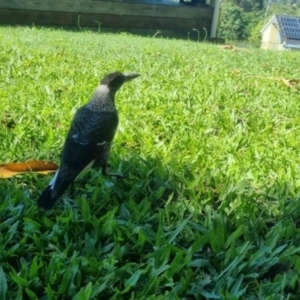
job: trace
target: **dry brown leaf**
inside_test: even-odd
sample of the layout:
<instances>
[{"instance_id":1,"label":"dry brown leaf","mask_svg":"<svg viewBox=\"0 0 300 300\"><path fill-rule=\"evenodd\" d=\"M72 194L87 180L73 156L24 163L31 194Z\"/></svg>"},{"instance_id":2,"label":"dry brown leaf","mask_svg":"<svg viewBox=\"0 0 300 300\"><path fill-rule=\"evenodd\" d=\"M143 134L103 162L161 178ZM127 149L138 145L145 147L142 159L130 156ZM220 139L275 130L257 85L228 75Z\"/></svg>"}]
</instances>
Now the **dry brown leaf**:
<instances>
[{"instance_id":1,"label":"dry brown leaf","mask_svg":"<svg viewBox=\"0 0 300 300\"><path fill-rule=\"evenodd\" d=\"M233 73L231 74L236 75L240 75L240 70L236 69L234 69L230 71Z\"/></svg>"},{"instance_id":2,"label":"dry brown leaf","mask_svg":"<svg viewBox=\"0 0 300 300\"><path fill-rule=\"evenodd\" d=\"M0 122L1 124L9 129L13 129L16 125L16 123L14 119L12 117L8 112L4 112L3 114Z\"/></svg>"},{"instance_id":3,"label":"dry brown leaf","mask_svg":"<svg viewBox=\"0 0 300 300\"><path fill-rule=\"evenodd\" d=\"M220 45L219 48L233 51L241 51L249 53L251 53L251 51L241 48L231 45Z\"/></svg>"},{"instance_id":4,"label":"dry brown leaf","mask_svg":"<svg viewBox=\"0 0 300 300\"><path fill-rule=\"evenodd\" d=\"M253 76L249 75L245 77L250 77L260 79L264 79L277 81L282 83L292 89L296 91L299 91L300 89L300 79L288 79L272 77L257 76Z\"/></svg>"},{"instance_id":5,"label":"dry brown leaf","mask_svg":"<svg viewBox=\"0 0 300 300\"><path fill-rule=\"evenodd\" d=\"M55 163L44 161L28 161L26 162L14 163L0 164L0 178L9 178L15 175L17 175L21 173L29 172L33 172L42 174L46 174L54 172L58 169L58 167Z\"/></svg>"},{"instance_id":6,"label":"dry brown leaf","mask_svg":"<svg viewBox=\"0 0 300 300\"><path fill-rule=\"evenodd\" d=\"M250 75L246 75L245 77L252 78L260 79L264 79L278 81L282 81L282 78L271 77L261 76Z\"/></svg>"},{"instance_id":7,"label":"dry brown leaf","mask_svg":"<svg viewBox=\"0 0 300 300\"><path fill-rule=\"evenodd\" d=\"M232 50L234 47L233 45L220 45L217 47L224 49Z\"/></svg>"},{"instance_id":8,"label":"dry brown leaf","mask_svg":"<svg viewBox=\"0 0 300 300\"><path fill-rule=\"evenodd\" d=\"M300 80L298 79L282 79L282 82L287 86L293 89L298 91L300 88Z\"/></svg>"}]
</instances>

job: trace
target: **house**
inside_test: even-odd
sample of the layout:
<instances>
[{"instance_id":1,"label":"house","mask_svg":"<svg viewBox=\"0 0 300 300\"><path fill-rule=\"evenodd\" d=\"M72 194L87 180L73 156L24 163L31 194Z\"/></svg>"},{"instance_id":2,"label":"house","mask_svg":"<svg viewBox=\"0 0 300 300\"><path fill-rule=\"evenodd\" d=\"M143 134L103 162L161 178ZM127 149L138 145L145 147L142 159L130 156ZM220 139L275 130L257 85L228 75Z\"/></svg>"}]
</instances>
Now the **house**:
<instances>
[{"instance_id":1,"label":"house","mask_svg":"<svg viewBox=\"0 0 300 300\"><path fill-rule=\"evenodd\" d=\"M300 17L289 16L279 15L273 15L269 21L265 25L261 30L262 38L262 42L261 47L262 49L281 50L300 50Z\"/></svg>"},{"instance_id":2,"label":"house","mask_svg":"<svg viewBox=\"0 0 300 300\"><path fill-rule=\"evenodd\" d=\"M159 32L163 36L190 38L192 39L196 38L197 34L194 29L200 31L202 37L206 37L207 39L218 40L217 36L217 32L219 21L220 4L221 0L207 0L210 4L206 4L206 0L110 0L44 0L40 1L8 0L0 0L0 24L19 25L53 26L72 27L95 27L114 32L124 31L133 33L150 35L152 36Z\"/></svg>"}]
</instances>

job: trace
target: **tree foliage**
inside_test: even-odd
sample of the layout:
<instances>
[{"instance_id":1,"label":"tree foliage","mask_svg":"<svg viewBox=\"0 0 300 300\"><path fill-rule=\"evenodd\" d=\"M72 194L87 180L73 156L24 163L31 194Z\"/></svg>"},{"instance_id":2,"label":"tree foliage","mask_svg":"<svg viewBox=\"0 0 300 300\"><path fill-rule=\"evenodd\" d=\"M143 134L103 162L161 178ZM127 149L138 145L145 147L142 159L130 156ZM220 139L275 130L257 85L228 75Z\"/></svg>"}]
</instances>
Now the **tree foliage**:
<instances>
[{"instance_id":1,"label":"tree foliage","mask_svg":"<svg viewBox=\"0 0 300 300\"><path fill-rule=\"evenodd\" d=\"M221 25L219 31L219 36L225 38L229 40L243 40L247 38L246 33L246 22L244 18L243 11L243 9L236 5L234 5L230 3L223 5L222 20Z\"/></svg>"},{"instance_id":2,"label":"tree foliage","mask_svg":"<svg viewBox=\"0 0 300 300\"><path fill-rule=\"evenodd\" d=\"M273 14L280 14L296 16L300 16L300 0L276 0L265 2L262 0L225 0L222 5L222 9L221 22L219 30L219 36L229 40L236 41L247 40L252 43L258 44L260 42L261 36L260 32L263 26L270 18Z\"/></svg>"},{"instance_id":3,"label":"tree foliage","mask_svg":"<svg viewBox=\"0 0 300 300\"><path fill-rule=\"evenodd\" d=\"M244 12L252 12L257 10L261 10L263 8L264 4L263 0L232 0L231 3L243 9Z\"/></svg>"}]
</instances>

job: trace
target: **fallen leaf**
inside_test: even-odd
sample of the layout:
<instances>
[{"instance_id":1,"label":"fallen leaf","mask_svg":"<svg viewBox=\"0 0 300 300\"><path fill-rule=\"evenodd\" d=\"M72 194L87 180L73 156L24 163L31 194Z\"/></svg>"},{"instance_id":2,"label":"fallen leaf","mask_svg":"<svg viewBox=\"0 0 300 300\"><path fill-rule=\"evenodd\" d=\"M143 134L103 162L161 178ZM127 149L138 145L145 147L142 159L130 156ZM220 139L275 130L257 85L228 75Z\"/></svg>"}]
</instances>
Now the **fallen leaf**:
<instances>
[{"instance_id":1,"label":"fallen leaf","mask_svg":"<svg viewBox=\"0 0 300 300\"><path fill-rule=\"evenodd\" d=\"M46 174L54 172L58 169L58 167L55 163L44 161L29 161L25 162L15 163L0 164L0 178L9 178L13 176L17 175L21 173L32 172L43 174Z\"/></svg>"},{"instance_id":2,"label":"fallen leaf","mask_svg":"<svg viewBox=\"0 0 300 300\"><path fill-rule=\"evenodd\" d=\"M240 75L240 70L236 69L234 69L230 71L233 73L231 74L236 75Z\"/></svg>"},{"instance_id":3,"label":"fallen leaf","mask_svg":"<svg viewBox=\"0 0 300 300\"><path fill-rule=\"evenodd\" d=\"M241 51L249 53L251 53L251 51L241 48L231 45L220 45L219 48L233 51Z\"/></svg>"},{"instance_id":4,"label":"fallen leaf","mask_svg":"<svg viewBox=\"0 0 300 300\"><path fill-rule=\"evenodd\" d=\"M7 127L9 129L13 129L16 125L16 123L10 114L6 112L4 112L1 122L2 125Z\"/></svg>"},{"instance_id":5,"label":"fallen leaf","mask_svg":"<svg viewBox=\"0 0 300 300\"><path fill-rule=\"evenodd\" d=\"M253 76L249 75L245 77L250 77L260 79L264 79L277 81L282 83L288 87L296 91L299 91L300 89L300 79L288 79L272 77L257 76Z\"/></svg>"},{"instance_id":6,"label":"fallen leaf","mask_svg":"<svg viewBox=\"0 0 300 300\"><path fill-rule=\"evenodd\" d=\"M287 86L297 91L298 91L300 87L299 82L300 84L300 80L298 79L282 79L282 82Z\"/></svg>"}]
</instances>

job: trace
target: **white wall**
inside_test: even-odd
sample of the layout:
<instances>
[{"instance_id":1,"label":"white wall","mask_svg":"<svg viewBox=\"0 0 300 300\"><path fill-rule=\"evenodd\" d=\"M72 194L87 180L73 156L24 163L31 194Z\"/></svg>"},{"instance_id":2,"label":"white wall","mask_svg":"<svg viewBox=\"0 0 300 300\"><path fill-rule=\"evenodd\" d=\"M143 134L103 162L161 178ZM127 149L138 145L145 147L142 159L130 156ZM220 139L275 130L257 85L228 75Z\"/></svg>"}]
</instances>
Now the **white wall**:
<instances>
[{"instance_id":1,"label":"white wall","mask_svg":"<svg viewBox=\"0 0 300 300\"><path fill-rule=\"evenodd\" d=\"M279 50L283 50L282 43L281 45L280 35L276 25L271 23L264 31L262 35L262 42L261 47L262 49Z\"/></svg>"}]
</instances>

